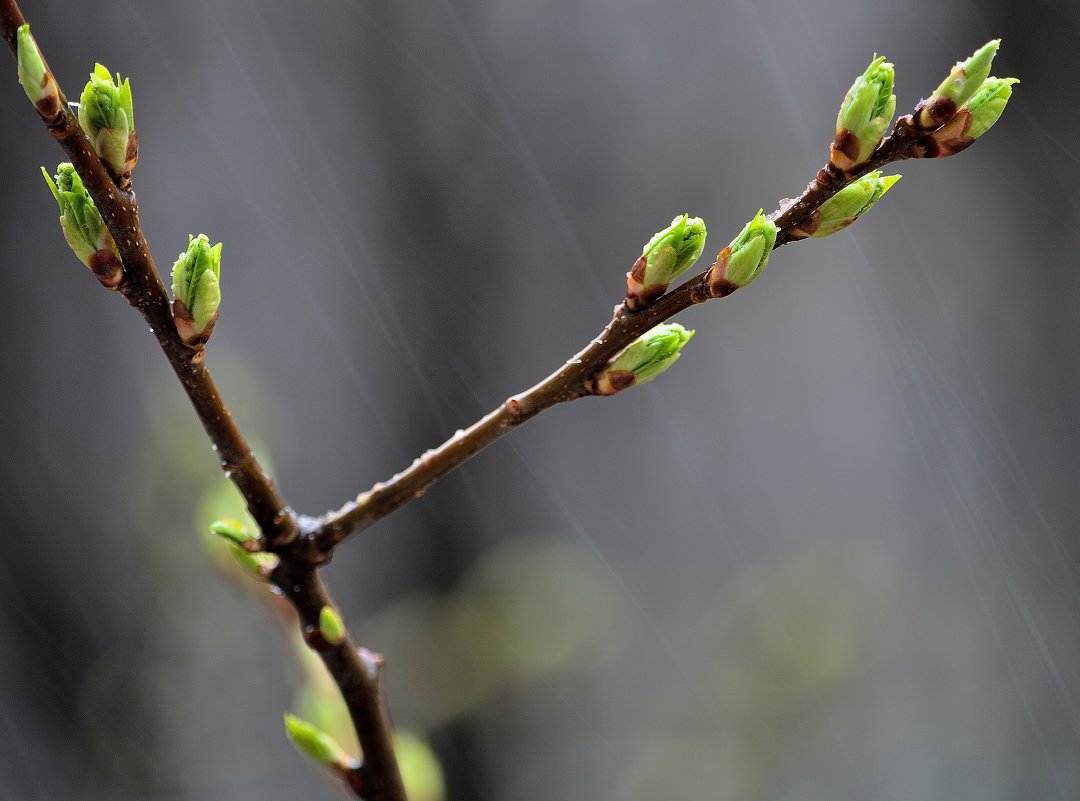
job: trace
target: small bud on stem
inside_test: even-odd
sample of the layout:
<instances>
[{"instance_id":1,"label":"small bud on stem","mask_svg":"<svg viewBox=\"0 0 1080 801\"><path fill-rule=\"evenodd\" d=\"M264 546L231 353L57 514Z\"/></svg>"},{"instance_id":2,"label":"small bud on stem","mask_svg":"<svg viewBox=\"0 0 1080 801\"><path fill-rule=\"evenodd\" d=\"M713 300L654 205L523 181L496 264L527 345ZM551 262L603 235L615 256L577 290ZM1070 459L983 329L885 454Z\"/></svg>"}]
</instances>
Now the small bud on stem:
<instances>
[{"instance_id":1,"label":"small bud on stem","mask_svg":"<svg viewBox=\"0 0 1080 801\"><path fill-rule=\"evenodd\" d=\"M60 208L60 223L66 240L78 259L89 267L102 285L111 290L119 289L124 280L123 266L115 243L94 203L71 163L60 163L57 168L55 180L42 167L42 173Z\"/></svg>"},{"instance_id":2,"label":"small bud on stem","mask_svg":"<svg viewBox=\"0 0 1080 801\"><path fill-rule=\"evenodd\" d=\"M284 719L287 735L299 752L319 764L330 768L341 774L346 774L360 766L357 761L348 756L338 743L330 736L310 723L286 712Z\"/></svg>"},{"instance_id":3,"label":"small bud on stem","mask_svg":"<svg viewBox=\"0 0 1080 801\"><path fill-rule=\"evenodd\" d=\"M640 336L618 354L588 382L586 389L591 394L605 396L614 394L631 386L647 383L674 364L680 357L680 351L696 333L678 324L661 324Z\"/></svg>"},{"instance_id":4,"label":"small bud on stem","mask_svg":"<svg viewBox=\"0 0 1080 801\"><path fill-rule=\"evenodd\" d=\"M703 280L704 299L724 297L753 281L761 272L766 264L775 245L777 229L773 221L760 210L755 216L719 255Z\"/></svg>"},{"instance_id":5,"label":"small bud on stem","mask_svg":"<svg viewBox=\"0 0 1080 801\"><path fill-rule=\"evenodd\" d=\"M240 566L253 577L266 582L280 563L279 557L272 553L260 551L253 552L244 547L233 542L228 542L229 551Z\"/></svg>"},{"instance_id":6,"label":"small bud on stem","mask_svg":"<svg viewBox=\"0 0 1080 801\"><path fill-rule=\"evenodd\" d=\"M965 104L975 93L989 76L992 62L1000 45L1000 38L989 42L978 50L969 58L955 65L948 76L928 99L922 101L918 106L913 117L916 127L921 130L934 130L949 122L955 115L959 107Z\"/></svg>"},{"instance_id":7,"label":"small bud on stem","mask_svg":"<svg viewBox=\"0 0 1080 801\"><path fill-rule=\"evenodd\" d=\"M893 64L885 62L884 56L876 56L863 74L859 76L849 90L841 106L836 122L836 138L830 149L830 160L832 164L846 174L850 174L866 162L877 147L894 114L896 99L892 93L894 80Z\"/></svg>"},{"instance_id":8,"label":"small bud on stem","mask_svg":"<svg viewBox=\"0 0 1080 801\"><path fill-rule=\"evenodd\" d=\"M791 237L798 240L807 237L824 237L836 232L852 224L898 181L901 176L882 176L881 171L873 171L850 184L812 212L807 220L791 231Z\"/></svg>"},{"instance_id":9,"label":"small bud on stem","mask_svg":"<svg viewBox=\"0 0 1080 801\"><path fill-rule=\"evenodd\" d=\"M325 606L320 610L319 621L319 630L326 642L331 645L339 645L345 638L346 632L341 616L330 606Z\"/></svg>"},{"instance_id":10,"label":"small bud on stem","mask_svg":"<svg viewBox=\"0 0 1080 801\"><path fill-rule=\"evenodd\" d=\"M134 128L132 96L129 79L122 79L118 73L114 82L109 69L98 63L81 95L78 116L80 124L94 148L120 187L126 190L130 184L131 173L138 159L138 138Z\"/></svg>"},{"instance_id":11,"label":"small bud on stem","mask_svg":"<svg viewBox=\"0 0 1080 801\"><path fill-rule=\"evenodd\" d=\"M210 525L210 531L230 543L249 553L261 551L261 537L248 531L239 521L232 518L214 521Z\"/></svg>"},{"instance_id":12,"label":"small bud on stem","mask_svg":"<svg viewBox=\"0 0 1080 801\"><path fill-rule=\"evenodd\" d=\"M195 237L189 236L189 243L186 251L181 253L174 265L172 273L173 315L177 330L184 344L193 350L201 350L212 334L217 320L220 301L220 273L221 243L211 247L205 234Z\"/></svg>"},{"instance_id":13,"label":"small bud on stem","mask_svg":"<svg viewBox=\"0 0 1080 801\"><path fill-rule=\"evenodd\" d=\"M993 126L1001 116L1012 94L1012 87L1019 79L990 77L986 79L965 105L961 107L947 124L920 139L914 150L914 156L921 158L941 158L951 156L964 150Z\"/></svg>"},{"instance_id":14,"label":"small bud on stem","mask_svg":"<svg viewBox=\"0 0 1080 801\"><path fill-rule=\"evenodd\" d=\"M56 122L62 111L59 89L54 77L44 60L39 47L31 33L29 24L23 24L17 30L17 55L19 79L30 101L34 104L42 118L48 123Z\"/></svg>"},{"instance_id":15,"label":"small bud on stem","mask_svg":"<svg viewBox=\"0 0 1080 801\"><path fill-rule=\"evenodd\" d=\"M627 275L627 287L626 304L629 309L634 310L648 305L664 294L671 282L690 268L702 254L706 235L705 223L699 218L690 218L684 214L675 218L670 226L655 234L645 245L641 255Z\"/></svg>"}]
</instances>

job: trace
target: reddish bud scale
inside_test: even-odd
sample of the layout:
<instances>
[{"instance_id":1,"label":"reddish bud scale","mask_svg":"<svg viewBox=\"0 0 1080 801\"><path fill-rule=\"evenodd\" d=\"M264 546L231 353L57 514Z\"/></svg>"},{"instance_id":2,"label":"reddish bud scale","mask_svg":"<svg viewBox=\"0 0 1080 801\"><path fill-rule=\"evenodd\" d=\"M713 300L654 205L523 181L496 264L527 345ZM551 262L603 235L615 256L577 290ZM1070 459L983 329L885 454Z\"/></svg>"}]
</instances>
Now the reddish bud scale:
<instances>
[{"instance_id":1,"label":"reddish bud scale","mask_svg":"<svg viewBox=\"0 0 1080 801\"><path fill-rule=\"evenodd\" d=\"M628 309L635 310L649 305L665 293L669 285L661 284L646 287L644 283L647 260L646 256L642 254L634 264L631 270L627 275L627 284L626 305Z\"/></svg>"},{"instance_id":2,"label":"reddish bud scale","mask_svg":"<svg viewBox=\"0 0 1080 801\"><path fill-rule=\"evenodd\" d=\"M810 237L817 231L820 226L821 220L821 213L819 209L814 209L803 222L791 229L788 235L791 240L799 240Z\"/></svg>"},{"instance_id":3,"label":"reddish bud scale","mask_svg":"<svg viewBox=\"0 0 1080 801\"><path fill-rule=\"evenodd\" d=\"M636 378L635 374L629 370L609 370L602 371L596 378L589 381L586 386L586 390L591 394L599 396L610 396L634 385Z\"/></svg>"},{"instance_id":4,"label":"reddish bud scale","mask_svg":"<svg viewBox=\"0 0 1080 801\"><path fill-rule=\"evenodd\" d=\"M934 130L946 124L957 114L957 103L950 98L938 95L930 100L923 100L916 108L912 116L912 120L916 129L922 131L929 131Z\"/></svg>"},{"instance_id":5,"label":"reddish bud scale","mask_svg":"<svg viewBox=\"0 0 1080 801\"><path fill-rule=\"evenodd\" d=\"M857 161L861 146L859 138L851 131L847 129L842 129L837 132L834 142L830 146L830 163L846 175L850 171L859 166Z\"/></svg>"},{"instance_id":6,"label":"reddish bud scale","mask_svg":"<svg viewBox=\"0 0 1080 801\"><path fill-rule=\"evenodd\" d=\"M132 130L129 136L125 153L125 160L123 172L117 178L119 187L127 191L131 185L131 177L133 170L137 163L139 154L138 139L137 131Z\"/></svg>"},{"instance_id":7,"label":"reddish bud scale","mask_svg":"<svg viewBox=\"0 0 1080 801\"><path fill-rule=\"evenodd\" d=\"M51 72L46 72L40 83L40 90L45 96L35 103L35 107L45 123L51 127L60 121L62 113L62 107L59 97L59 89Z\"/></svg>"},{"instance_id":8,"label":"reddish bud scale","mask_svg":"<svg viewBox=\"0 0 1080 801\"><path fill-rule=\"evenodd\" d=\"M177 331L184 345L192 350L201 351L213 332L218 318L218 312L216 311L204 330L200 332L197 327L193 316L181 299L177 298L173 300L172 308L173 316Z\"/></svg>"},{"instance_id":9,"label":"reddish bud scale","mask_svg":"<svg viewBox=\"0 0 1080 801\"><path fill-rule=\"evenodd\" d=\"M727 278L727 269L731 252L731 246L726 246L718 255L716 260L706 275L704 282L704 293L707 298L724 298L741 287Z\"/></svg>"},{"instance_id":10,"label":"reddish bud scale","mask_svg":"<svg viewBox=\"0 0 1080 801\"><path fill-rule=\"evenodd\" d=\"M959 153L971 145L976 139L966 134L972 123L971 113L965 108L961 108L947 124L920 139L913 148L913 153L916 158L943 158Z\"/></svg>"},{"instance_id":11,"label":"reddish bud scale","mask_svg":"<svg viewBox=\"0 0 1080 801\"><path fill-rule=\"evenodd\" d=\"M90 256L87 265L102 285L109 290L118 290L124 281L123 267L118 257L114 252L107 250L100 250Z\"/></svg>"}]
</instances>

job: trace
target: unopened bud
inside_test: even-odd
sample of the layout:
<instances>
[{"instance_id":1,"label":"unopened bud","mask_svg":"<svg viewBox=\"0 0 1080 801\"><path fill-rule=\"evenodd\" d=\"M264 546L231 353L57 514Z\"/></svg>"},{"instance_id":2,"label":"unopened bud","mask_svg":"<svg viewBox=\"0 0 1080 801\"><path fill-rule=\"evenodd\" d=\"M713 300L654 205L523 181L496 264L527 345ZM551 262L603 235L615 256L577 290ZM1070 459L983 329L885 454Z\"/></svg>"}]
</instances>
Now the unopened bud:
<instances>
[{"instance_id":1,"label":"unopened bud","mask_svg":"<svg viewBox=\"0 0 1080 801\"><path fill-rule=\"evenodd\" d=\"M359 764L346 754L339 744L329 735L308 722L301 719L287 712L284 717L284 721L288 737L299 752L319 764L330 768L340 773L346 773L355 769Z\"/></svg>"},{"instance_id":2,"label":"unopened bud","mask_svg":"<svg viewBox=\"0 0 1080 801\"><path fill-rule=\"evenodd\" d=\"M206 343L212 334L217 320L220 301L220 263L222 243L212 246L205 234L195 237L189 236L189 243L186 251L181 253L174 265L172 273L173 315L177 330L182 340L188 347L198 350Z\"/></svg>"},{"instance_id":3,"label":"unopened bud","mask_svg":"<svg viewBox=\"0 0 1080 801\"><path fill-rule=\"evenodd\" d=\"M228 542L237 546L247 552L254 552L259 550L260 544L260 537L250 532L237 520L231 518L213 521L210 525L210 531Z\"/></svg>"},{"instance_id":4,"label":"unopened bud","mask_svg":"<svg viewBox=\"0 0 1080 801\"><path fill-rule=\"evenodd\" d=\"M791 232L792 238L797 239L808 237L824 237L843 229L852 224L874 204L901 176L882 176L881 171L873 171L848 185L814 211L807 220Z\"/></svg>"},{"instance_id":5,"label":"unopened bud","mask_svg":"<svg viewBox=\"0 0 1080 801\"><path fill-rule=\"evenodd\" d=\"M893 94L894 73L893 66L882 56L874 58L864 73L857 78L845 97L838 114L835 140L830 149L830 162L844 172L851 172L868 160L880 141L893 116L896 100Z\"/></svg>"},{"instance_id":6,"label":"unopened bud","mask_svg":"<svg viewBox=\"0 0 1080 801\"><path fill-rule=\"evenodd\" d=\"M924 130L932 130L945 124L953 118L960 106L964 105L980 88L989 75L993 59L1000 45L1000 38L989 42L964 61L957 63L946 78L930 97L919 104L914 117L917 126Z\"/></svg>"},{"instance_id":7,"label":"unopened bud","mask_svg":"<svg viewBox=\"0 0 1080 801\"><path fill-rule=\"evenodd\" d=\"M81 95L78 117L80 124L94 148L113 176L124 186L129 182L131 173L138 159L138 138L134 128L132 96L129 79L122 79L118 73L115 80L107 68L97 63Z\"/></svg>"},{"instance_id":8,"label":"unopened bud","mask_svg":"<svg viewBox=\"0 0 1080 801\"><path fill-rule=\"evenodd\" d=\"M51 122L59 118L62 108L58 86L41 53L36 41L31 33L29 24L23 24L18 29L16 38L17 42L17 55L19 79L28 97L46 121Z\"/></svg>"},{"instance_id":9,"label":"unopened bud","mask_svg":"<svg viewBox=\"0 0 1080 801\"><path fill-rule=\"evenodd\" d=\"M636 339L612 359L589 383L588 388L592 395L611 395L629 387L650 381L675 363L680 357L680 351L696 333L678 324L661 324Z\"/></svg>"},{"instance_id":10,"label":"unopened bud","mask_svg":"<svg viewBox=\"0 0 1080 801\"><path fill-rule=\"evenodd\" d=\"M320 610L319 621L319 630L326 642L332 645L339 645L345 638L346 631L341 616L330 606L325 606Z\"/></svg>"},{"instance_id":11,"label":"unopened bud","mask_svg":"<svg viewBox=\"0 0 1080 801\"><path fill-rule=\"evenodd\" d=\"M960 152L968 147L994 125L1000 117L1012 93L1012 87L1019 79L989 77L979 89L946 125L920 139L913 151L918 158L940 158L950 156Z\"/></svg>"},{"instance_id":12,"label":"unopened bud","mask_svg":"<svg viewBox=\"0 0 1080 801\"><path fill-rule=\"evenodd\" d=\"M237 544L228 542L229 551L240 566L254 577L264 581L269 579L281 561L277 555L264 551L252 552Z\"/></svg>"},{"instance_id":13,"label":"unopened bud","mask_svg":"<svg viewBox=\"0 0 1080 801\"><path fill-rule=\"evenodd\" d=\"M637 260L627 278L627 289L626 306L631 309L639 308L647 305L663 295L672 281L691 267L701 255L706 237L706 229L703 220L683 214L675 218L669 227L655 234L644 246L641 257Z\"/></svg>"},{"instance_id":14,"label":"unopened bud","mask_svg":"<svg viewBox=\"0 0 1080 801\"><path fill-rule=\"evenodd\" d=\"M716 260L706 275L704 282L706 297L723 297L752 282L764 268L775 245L777 229L772 220L760 211L718 255Z\"/></svg>"},{"instance_id":15,"label":"unopened bud","mask_svg":"<svg viewBox=\"0 0 1080 801\"><path fill-rule=\"evenodd\" d=\"M985 80L972 97L966 102L965 106L971 115L971 122L966 132L972 139L977 139L988 131L1000 118L1013 92L1012 86L1020 82L1018 78L998 78L992 77Z\"/></svg>"},{"instance_id":16,"label":"unopened bud","mask_svg":"<svg viewBox=\"0 0 1080 801\"><path fill-rule=\"evenodd\" d=\"M124 277L122 264L115 243L93 201L71 163L60 163L57 168L55 180L42 167L42 173L60 208L60 223L66 240L78 259L88 266L104 287L115 290L122 284Z\"/></svg>"}]
</instances>

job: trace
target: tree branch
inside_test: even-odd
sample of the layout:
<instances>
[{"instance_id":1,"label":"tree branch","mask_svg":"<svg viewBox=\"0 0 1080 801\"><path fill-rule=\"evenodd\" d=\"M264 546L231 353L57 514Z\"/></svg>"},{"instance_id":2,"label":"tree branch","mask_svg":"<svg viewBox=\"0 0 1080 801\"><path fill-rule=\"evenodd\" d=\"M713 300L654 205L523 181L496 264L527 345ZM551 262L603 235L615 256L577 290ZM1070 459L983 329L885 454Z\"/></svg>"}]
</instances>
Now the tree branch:
<instances>
[{"instance_id":1,"label":"tree branch","mask_svg":"<svg viewBox=\"0 0 1080 801\"><path fill-rule=\"evenodd\" d=\"M414 460L411 465L385 482L380 482L340 509L321 518L313 534L316 547L328 559L334 548L349 535L365 529L410 501L423 495L428 487L509 432L549 408L589 395L588 381L634 339L690 307L711 298L704 290L707 269L641 310L630 310L624 302L615 307L611 321L593 340L562 367L531 388L513 396L465 430ZM891 134L883 140L865 166L846 174L829 164L821 170L797 199L784 201L770 217L779 230L774 249L797 239L793 234L828 199L855 180L891 162L910 158L919 136L909 115L898 119Z\"/></svg>"},{"instance_id":2,"label":"tree branch","mask_svg":"<svg viewBox=\"0 0 1080 801\"><path fill-rule=\"evenodd\" d=\"M134 193L120 190L89 143L61 91L59 112L38 114L69 157L115 240L124 268L124 278L118 289L144 318L186 392L218 456L221 468L240 491L264 538L263 548L278 555L280 562L270 578L295 609L307 643L317 652L344 697L364 755L364 763L347 777L356 796L371 801L407 801L395 755L389 714L381 694L381 657L357 648L349 636L332 646L317 632L321 608L335 605L317 574L309 537L301 531L296 516L280 497L269 475L261 467L234 420L202 359L203 353L186 347L175 329L171 305L139 223L137 202ZM17 58L17 30L25 21L15 0L0 0L0 33Z\"/></svg>"},{"instance_id":3,"label":"tree branch","mask_svg":"<svg viewBox=\"0 0 1080 801\"><path fill-rule=\"evenodd\" d=\"M133 192L123 192L118 188L89 142L61 92L61 112L54 118L41 118L70 159L99 210L117 245L124 267L125 279L119 290L143 316L188 395L218 455L221 467L240 490L252 515L270 542L276 545L286 543L295 538L298 531L294 515L281 499L271 479L261 467L234 421L201 357L182 343L175 329L170 303L139 223L137 202ZM15 36L24 19L15 0L0 0L0 28L13 56L17 53Z\"/></svg>"},{"instance_id":4,"label":"tree branch","mask_svg":"<svg viewBox=\"0 0 1080 801\"><path fill-rule=\"evenodd\" d=\"M324 606L336 607L314 566L284 560L273 575L273 582L296 609L305 641L320 657L342 694L363 751L363 763L347 777L350 787L357 796L368 801L407 801L396 759L389 712L382 693L381 676L384 663L383 656L357 646L349 633L340 643L331 644L322 635L320 629L320 614Z\"/></svg>"},{"instance_id":5,"label":"tree branch","mask_svg":"<svg viewBox=\"0 0 1080 801\"><path fill-rule=\"evenodd\" d=\"M636 298L632 308L624 301L615 307L611 321L583 350L538 384L510 398L476 423L415 460L409 467L340 509L319 519L299 518L285 503L238 428L202 361L204 351L187 346L178 332L174 312L142 232L135 195L129 188L127 168L117 183L90 144L62 94L49 93L42 92L36 108L46 126L70 158L115 241L124 268L118 284L111 283L144 318L184 388L220 460L220 465L240 491L263 536L253 547L276 555L278 562L270 576L275 588L295 608L306 643L318 654L344 697L364 755L364 763L341 769L354 794L369 801L407 801L394 750L392 727L381 690L382 657L357 647L348 634L329 638L320 627L322 613L335 606L317 572L340 542L421 495L433 483L518 426L553 406L603 391L596 388L596 376L633 340L693 305L731 293L740 286L724 279L726 272L704 271L652 303ZM974 108L954 109L953 125L943 125L931 114L934 131L916 124L933 106L916 108L916 116L901 117L865 163L857 165L858 136L871 134L839 129L829 164L821 169L799 197L783 201L770 218L777 230L774 248L806 236L821 223L821 214L814 215L829 198L866 174L895 160L958 153L993 123L991 107L982 113L979 131L967 136ZM0 0L0 34L17 56L17 30L25 22L15 0ZM726 267L731 248L725 248L714 267ZM879 139L883 127L876 126L868 142ZM888 107L891 118L895 99L890 93ZM1007 91L1012 78L999 82Z\"/></svg>"}]
</instances>

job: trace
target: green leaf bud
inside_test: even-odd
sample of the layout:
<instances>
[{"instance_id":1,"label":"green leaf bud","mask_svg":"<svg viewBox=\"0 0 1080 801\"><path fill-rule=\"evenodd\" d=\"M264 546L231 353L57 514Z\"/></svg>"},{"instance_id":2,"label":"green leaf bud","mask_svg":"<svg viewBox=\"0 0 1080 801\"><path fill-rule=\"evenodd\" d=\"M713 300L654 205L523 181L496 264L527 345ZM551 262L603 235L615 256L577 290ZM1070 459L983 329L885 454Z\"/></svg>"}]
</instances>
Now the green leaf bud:
<instances>
[{"instance_id":1,"label":"green leaf bud","mask_svg":"<svg viewBox=\"0 0 1080 801\"><path fill-rule=\"evenodd\" d=\"M43 167L42 173L60 209L60 222L65 239L79 260L88 266L104 287L115 290L122 284L124 277L122 263L115 243L93 201L72 164L60 163L53 178Z\"/></svg>"},{"instance_id":2,"label":"green leaf bud","mask_svg":"<svg viewBox=\"0 0 1080 801\"><path fill-rule=\"evenodd\" d=\"M1012 94L1012 87L1019 79L989 77L968 101L966 105L961 107L947 124L920 139L913 151L918 158L939 158L951 156L967 148L997 122Z\"/></svg>"},{"instance_id":3,"label":"green leaf bud","mask_svg":"<svg viewBox=\"0 0 1080 801\"><path fill-rule=\"evenodd\" d=\"M705 289L708 297L723 297L753 281L764 268L775 245L778 230L771 219L760 210L757 214L718 256L705 278Z\"/></svg>"},{"instance_id":4,"label":"green leaf bud","mask_svg":"<svg viewBox=\"0 0 1080 801\"><path fill-rule=\"evenodd\" d=\"M258 551L260 546L260 535L250 533L239 520L231 518L213 521L209 527L212 533L248 552Z\"/></svg>"},{"instance_id":5,"label":"green leaf bud","mask_svg":"<svg viewBox=\"0 0 1080 801\"><path fill-rule=\"evenodd\" d=\"M951 120L960 106L964 105L978 90L989 76L992 62L1000 45L1000 39L995 39L984 45L965 61L958 62L952 69L947 77L928 99L921 102L916 110L914 117L917 126L925 131L937 128Z\"/></svg>"},{"instance_id":6,"label":"green leaf bud","mask_svg":"<svg viewBox=\"0 0 1080 801\"><path fill-rule=\"evenodd\" d=\"M852 224L874 204L901 176L882 176L881 171L872 171L841 190L812 213L807 221L792 231L791 238L800 239L808 236L817 237L824 237L843 229Z\"/></svg>"},{"instance_id":7,"label":"green leaf bud","mask_svg":"<svg viewBox=\"0 0 1080 801\"><path fill-rule=\"evenodd\" d=\"M94 148L113 176L124 186L128 183L133 169L138 159L138 140L134 125L132 97L129 79L122 79L119 74L113 79L108 69L97 63L81 95L78 117L81 126Z\"/></svg>"},{"instance_id":8,"label":"green leaf bud","mask_svg":"<svg viewBox=\"0 0 1080 801\"><path fill-rule=\"evenodd\" d=\"M58 118L62 110L59 89L54 77L48 67L34 38L31 33L29 24L23 24L18 28L16 36L17 48L18 73L19 79L28 97L46 121L51 122Z\"/></svg>"},{"instance_id":9,"label":"green leaf bud","mask_svg":"<svg viewBox=\"0 0 1080 801\"><path fill-rule=\"evenodd\" d=\"M680 357L680 351L696 333L678 324L661 324L636 339L614 357L589 383L588 388L592 395L612 395L628 387L648 382L673 365Z\"/></svg>"},{"instance_id":10,"label":"green leaf bud","mask_svg":"<svg viewBox=\"0 0 1080 801\"><path fill-rule=\"evenodd\" d=\"M879 143L894 114L896 99L893 93L894 75L893 64L885 62L884 56L875 56L865 72L857 78L847 93L839 111L836 127L836 138L830 149L830 162L844 172L851 172L868 160Z\"/></svg>"},{"instance_id":11,"label":"green leaf bud","mask_svg":"<svg viewBox=\"0 0 1080 801\"><path fill-rule=\"evenodd\" d=\"M277 555L266 552L252 552L233 542L228 543L230 552L239 565L254 577L263 580L268 580L281 561Z\"/></svg>"},{"instance_id":12,"label":"green leaf bud","mask_svg":"<svg viewBox=\"0 0 1080 801\"><path fill-rule=\"evenodd\" d=\"M353 770L358 766L357 762L348 756L337 742L329 735L308 722L301 719L290 713L285 713L284 719L287 735L299 752L317 763L343 773Z\"/></svg>"},{"instance_id":13,"label":"green leaf bud","mask_svg":"<svg viewBox=\"0 0 1080 801\"><path fill-rule=\"evenodd\" d=\"M1020 81L1015 78L1001 78L990 77L984 81L982 85L966 103L965 107L971 115L971 122L965 133L973 139L979 138L995 124L1002 114L1012 94L1012 86Z\"/></svg>"},{"instance_id":14,"label":"green leaf bud","mask_svg":"<svg viewBox=\"0 0 1080 801\"><path fill-rule=\"evenodd\" d=\"M172 272L173 314L178 333L185 344L193 349L200 350L212 334L216 323L221 296L220 291L220 263L222 243L211 246L207 235L201 234L197 237L190 236L187 250L179 255Z\"/></svg>"},{"instance_id":15,"label":"green leaf bud","mask_svg":"<svg viewBox=\"0 0 1080 801\"><path fill-rule=\"evenodd\" d=\"M339 645L345 638L346 632L341 616L330 606L325 606L320 610L319 621L319 630L326 642L332 645Z\"/></svg>"},{"instance_id":16,"label":"green leaf bud","mask_svg":"<svg viewBox=\"0 0 1080 801\"><path fill-rule=\"evenodd\" d=\"M631 309L639 308L647 305L663 295L672 281L691 267L697 260L703 251L706 234L705 223L699 218L689 218L686 213L674 218L670 226L657 233L645 244L641 255L627 276L627 289L626 306Z\"/></svg>"}]
</instances>

